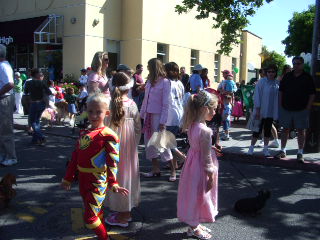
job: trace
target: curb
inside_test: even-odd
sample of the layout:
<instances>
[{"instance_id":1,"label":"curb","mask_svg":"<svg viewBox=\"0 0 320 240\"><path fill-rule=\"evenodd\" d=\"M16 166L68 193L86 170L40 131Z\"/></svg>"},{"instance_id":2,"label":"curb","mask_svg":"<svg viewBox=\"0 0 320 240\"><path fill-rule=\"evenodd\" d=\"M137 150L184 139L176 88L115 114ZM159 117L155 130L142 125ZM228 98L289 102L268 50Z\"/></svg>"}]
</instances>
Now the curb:
<instances>
[{"instance_id":1,"label":"curb","mask_svg":"<svg viewBox=\"0 0 320 240\"><path fill-rule=\"evenodd\" d=\"M318 162L313 162L306 160L305 159L305 163L301 163L294 159L284 158L286 159L276 159L272 157L266 158L265 158L261 156L251 156L244 154L228 153L226 152L220 159L220 160L227 161L231 161L240 163L259 164L257 165L273 166L285 168L290 169L300 170L307 171L316 172L320 172L320 163Z\"/></svg>"}]
</instances>

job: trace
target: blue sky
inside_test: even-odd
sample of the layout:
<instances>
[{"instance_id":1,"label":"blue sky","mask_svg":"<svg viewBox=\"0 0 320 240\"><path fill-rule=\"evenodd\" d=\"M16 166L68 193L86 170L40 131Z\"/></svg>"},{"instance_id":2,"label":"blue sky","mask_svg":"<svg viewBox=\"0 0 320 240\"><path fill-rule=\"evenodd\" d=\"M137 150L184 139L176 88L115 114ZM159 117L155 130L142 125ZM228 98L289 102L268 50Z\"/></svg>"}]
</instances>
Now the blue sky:
<instances>
[{"instance_id":1,"label":"blue sky","mask_svg":"<svg viewBox=\"0 0 320 240\"><path fill-rule=\"evenodd\" d=\"M256 13L254 17L249 18L251 24L245 29L259 36L263 39L263 45L267 46L268 49L277 51L279 53L284 55L285 46L280 42L287 37L288 22L293 16L293 12L301 12L308 9L308 5L315 4L316 0L274 0L272 3L266 4L256 11Z\"/></svg>"}]
</instances>

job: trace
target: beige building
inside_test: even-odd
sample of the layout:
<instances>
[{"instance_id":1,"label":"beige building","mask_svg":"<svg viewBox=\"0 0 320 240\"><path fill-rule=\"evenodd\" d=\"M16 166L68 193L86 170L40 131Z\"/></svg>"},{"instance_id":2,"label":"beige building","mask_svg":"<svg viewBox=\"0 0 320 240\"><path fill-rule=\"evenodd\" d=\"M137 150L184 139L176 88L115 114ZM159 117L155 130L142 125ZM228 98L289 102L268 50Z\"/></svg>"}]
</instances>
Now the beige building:
<instances>
[{"instance_id":1,"label":"beige building","mask_svg":"<svg viewBox=\"0 0 320 240\"><path fill-rule=\"evenodd\" d=\"M261 69L261 59L260 55L262 48L262 39L258 36L250 32L245 30L242 34L242 38L240 64L240 68L241 70L240 75L240 79L243 80L250 81L250 79L256 77L257 73L257 69Z\"/></svg>"},{"instance_id":2,"label":"beige building","mask_svg":"<svg viewBox=\"0 0 320 240\"><path fill-rule=\"evenodd\" d=\"M8 45L8 56L11 63L17 70L24 71L33 67L39 67L55 73L57 79L62 69L64 74L72 74L79 76L81 68L90 66L93 55L97 51L109 51L110 67L115 68L117 64L124 63L133 68L140 62L145 66L150 58L158 57L165 62L174 61L180 66L185 66L189 73L194 65L200 63L208 69L211 82L219 82L221 78L221 70L228 69L240 68L240 72L236 76L236 80L248 78L248 69L259 69L261 64L259 54L261 50L261 38L244 31L243 46L235 46L230 56L218 55L216 43L221 37L219 30L213 29L211 20L194 20L195 12L179 15L175 11L175 5L182 1L176 0L9 0L0 0L0 41ZM148 71L143 71L145 77Z\"/></svg>"}]
</instances>

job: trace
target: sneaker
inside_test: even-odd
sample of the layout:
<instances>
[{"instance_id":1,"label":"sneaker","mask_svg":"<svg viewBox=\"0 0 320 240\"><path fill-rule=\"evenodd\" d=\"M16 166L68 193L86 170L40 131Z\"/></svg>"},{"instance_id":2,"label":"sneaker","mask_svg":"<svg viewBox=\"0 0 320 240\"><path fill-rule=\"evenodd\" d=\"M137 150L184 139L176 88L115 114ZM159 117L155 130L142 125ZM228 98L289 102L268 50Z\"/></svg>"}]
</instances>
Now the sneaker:
<instances>
[{"instance_id":1,"label":"sneaker","mask_svg":"<svg viewBox=\"0 0 320 240\"><path fill-rule=\"evenodd\" d=\"M119 215L118 214L118 212L113 212L109 214L108 217L110 217L114 215L115 216ZM129 222L131 222L132 221L132 217L131 217L126 220Z\"/></svg>"},{"instance_id":2,"label":"sneaker","mask_svg":"<svg viewBox=\"0 0 320 240\"><path fill-rule=\"evenodd\" d=\"M285 158L286 157L286 153L283 151L281 150L273 157L277 159Z\"/></svg>"},{"instance_id":3,"label":"sneaker","mask_svg":"<svg viewBox=\"0 0 320 240\"><path fill-rule=\"evenodd\" d=\"M254 151L254 146L250 146L248 151L247 154L252 156Z\"/></svg>"},{"instance_id":4,"label":"sneaker","mask_svg":"<svg viewBox=\"0 0 320 240\"><path fill-rule=\"evenodd\" d=\"M269 146L271 148L279 148L280 144L279 146L279 141L278 140L274 140Z\"/></svg>"},{"instance_id":5,"label":"sneaker","mask_svg":"<svg viewBox=\"0 0 320 240\"><path fill-rule=\"evenodd\" d=\"M223 136L222 135L221 140L226 141L228 141L230 138L227 136Z\"/></svg>"},{"instance_id":6,"label":"sneaker","mask_svg":"<svg viewBox=\"0 0 320 240\"><path fill-rule=\"evenodd\" d=\"M109 225L114 226L127 227L129 226L128 222L124 223L119 222L116 217L116 215L110 215L112 216L108 216L105 220L105 222Z\"/></svg>"},{"instance_id":7,"label":"sneaker","mask_svg":"<svg viewBox=\"0 0 320 240\"><path fill-rule=\"evenodd\" d=\"M2 165L7 166L11 166L17 164L17 160L15 159L8 159L4 161L3 160Z\"/></svg>"},{"instance_id":8,"label":"sneaker","mask_svg":"<svg viewBox=\"0 0 320 240\"><path fill-rule=\"evenodd\" d=\"M260 140L259 144L256 145L259 147L263 147L264 145L264 140Z\"/></svg>"},{"instance_id":9,"label":"sneaker","mask_svg":"<svg viewBox=\"0 0 320 240\"><path fill-rule=\"evenodd\" d=\"M303 156L300 152L299 154L298 152L297 157L298 162L303 163L305 163Z\"/></svg>"},{"instance_id":10,"label":"sneaker","mask_svg":"<svg viewBox=\"0 0 320 240\"><path fill-rule=\"evenodd\" d=\"M266 157L270 157L271 156L269 151L268 148L264 148L263 151L264 156Z\"/></svg>"}]
</instances>

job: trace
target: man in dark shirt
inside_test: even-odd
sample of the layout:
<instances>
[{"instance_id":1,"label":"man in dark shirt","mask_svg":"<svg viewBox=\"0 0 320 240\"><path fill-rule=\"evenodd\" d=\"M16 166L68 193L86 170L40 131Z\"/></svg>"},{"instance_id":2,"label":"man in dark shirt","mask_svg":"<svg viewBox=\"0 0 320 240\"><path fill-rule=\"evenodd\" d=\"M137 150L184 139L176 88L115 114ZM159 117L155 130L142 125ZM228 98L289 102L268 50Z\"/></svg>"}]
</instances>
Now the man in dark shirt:
<instances>
[{"instance_id":1,"label":"man in dark shirt","mask_svg":"<svg viewBox=\"0 0 320 240\"><path fill-rule=\"evenodd\" d=\"M33 130L33 135L32 142L33 144L42 145L45 143L45 138L41 131L40 124L40 118L42 114L45 109L46 105L45 99L52 94L49 88L44 84L43 80L44 76L42 72L39 69L35 68L31 70L31 74L32 80L27 82L25 88L25 94L30 94L31 102L30 106L29 119L31 126Z\"/></svg>"},{"instance_id":2,"label":"man in dark shirt","mask_svg":"<svg viewBox=\"0 0 320 240\"><path fill-rule=\"evenodd\" d=\"M191 91L190 88L189 76L186 72L185 67L180 67L180 76L181 82L182 82L185 89L185 92L189 92Z\"/></svg>"},{"instance_id":3,"label":"man in dark shirt","mask_svg":"<svg viewBox=\"0 0 320 240\"><path fill-rule=\"evenodd\" d=\"M293 71L286 74L280 82L279 91L280 108L279 119L280 124L283 128L283 132L281 134L281 151L274 157L279 158L284 158L286 155L286 145L289 134L290 128L296 128L298 132L298 144L297 161L304 163L303 154L303 150L305 142L306 129L309 127L309 116L311 107L315 97L316 92L314 82L310 74L304 72L304 59L299 56L293 58L292 62L293 64Z\"/></svg>"}]
</instances>

